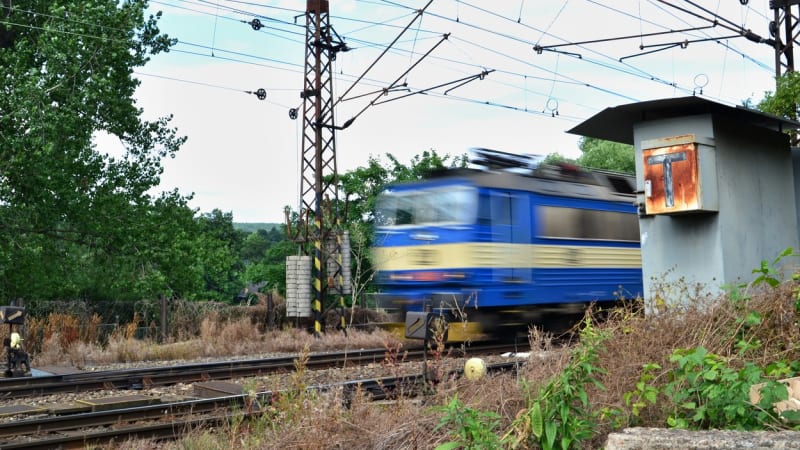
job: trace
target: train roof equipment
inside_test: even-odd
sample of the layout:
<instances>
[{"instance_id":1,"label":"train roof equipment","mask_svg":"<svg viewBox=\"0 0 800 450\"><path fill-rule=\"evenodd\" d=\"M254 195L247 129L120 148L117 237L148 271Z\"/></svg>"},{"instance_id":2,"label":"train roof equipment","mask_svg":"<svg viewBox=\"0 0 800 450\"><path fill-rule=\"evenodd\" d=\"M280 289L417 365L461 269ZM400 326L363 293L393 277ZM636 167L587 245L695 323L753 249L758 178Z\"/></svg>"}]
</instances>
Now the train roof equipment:
<instances>
[{"instance_id":1,"label":"train roof equipment","mask_svg":"<svg viewBox=\"0 0 800 450\"><path fill-rule=\"evenodd\" d=\"M634 198L635 186L635 175L607 170L586 168L581 166L566 163L554 164L543 164L541 155L520 155L484 148L471 148L470 162L471 168L448 169L431 172L428 178L432 180L444 178L461 177L478 186L521 190L573 197L623 201L630 201Z\"/></svg>"}]
</instances>

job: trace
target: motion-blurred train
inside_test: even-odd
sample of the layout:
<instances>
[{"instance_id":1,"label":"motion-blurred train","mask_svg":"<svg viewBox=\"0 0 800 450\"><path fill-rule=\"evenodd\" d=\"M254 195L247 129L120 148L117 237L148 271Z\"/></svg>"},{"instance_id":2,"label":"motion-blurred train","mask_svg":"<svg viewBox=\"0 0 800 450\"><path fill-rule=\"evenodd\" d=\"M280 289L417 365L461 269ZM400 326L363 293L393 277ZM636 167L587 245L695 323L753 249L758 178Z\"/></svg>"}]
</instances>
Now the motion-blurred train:
<instances>
[{"instance_id":1,"label":"motion-blurred train","mask_svg":"<svg viewBox=\"0 0 800 450\"><path fill-rule=\"evenodd\" d=\"M554 166L539 164L535 158L484 149L472 149L471 168L445 170L418 182L392 185L381 194L376 204L376 234L374 238L373 258L379 292L375 296L378 306L402 313L406 322L406 335L412 336L410 315L425 311L445 316L452 321L478 322L484 332L501 333L513 326L526 329L532 325L557 328L582 313L591 302L607 305L641 296L643 288L637 208L634 204L635 179L632 175L585 169L569 165Z\"/></svg>"}]
</instances>

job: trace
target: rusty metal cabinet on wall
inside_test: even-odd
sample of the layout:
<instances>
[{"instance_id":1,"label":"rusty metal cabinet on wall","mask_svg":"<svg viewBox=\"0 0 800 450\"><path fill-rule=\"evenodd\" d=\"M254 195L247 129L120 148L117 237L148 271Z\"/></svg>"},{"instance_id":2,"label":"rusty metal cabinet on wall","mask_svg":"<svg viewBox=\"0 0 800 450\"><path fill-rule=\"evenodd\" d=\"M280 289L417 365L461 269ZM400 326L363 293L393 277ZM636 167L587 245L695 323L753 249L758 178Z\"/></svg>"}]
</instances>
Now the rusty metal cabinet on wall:
<instances>
[{"instance_id":1,"label":"rusty metal cabinet on wall","mask_svg":"<svg viewBox=\"0 0 800 450\"><path fill-rule=\"evenodd\" d=\"M692 134L651 140L644 143L643 149L645 215L702 212L714 212L718 210L714 146L698 142L696 136Z\"/></svg>"}]
</instances>

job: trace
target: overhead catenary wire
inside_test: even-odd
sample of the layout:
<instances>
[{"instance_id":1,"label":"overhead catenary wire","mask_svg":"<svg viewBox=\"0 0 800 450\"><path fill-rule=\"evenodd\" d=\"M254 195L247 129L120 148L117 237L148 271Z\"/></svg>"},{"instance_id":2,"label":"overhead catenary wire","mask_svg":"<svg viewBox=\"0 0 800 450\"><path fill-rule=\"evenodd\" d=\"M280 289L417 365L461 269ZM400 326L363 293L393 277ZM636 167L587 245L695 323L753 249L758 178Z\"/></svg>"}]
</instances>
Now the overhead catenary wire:
<instances>
[{"instance_id":1,"label":"overhead catenary wire","mask_svg":"<svg viewBox=\"0 0 800 450\"><path fill-rule=\"evenodd\" d=\"M627 71L621 67L616 67L594 61L589 61L593 64L598 64L611 70L619 71L631 75L672 86L674 84L663 80L658 77L641 71L641 69L631 66L626 63L625 65L631 69L636 70L636 72ZM614 92L614 89L601 88L602 91L607 92ZM404 5L400 5L394 2L389 2L397 6L405 7ZM592 83L582 83L588 86L592 86ZM237 3L246 4L249 2L234 2ZM502 72L502 70L497 68L498 72ZM632 98L629 96L621 96L623 97ZM373 4L376 2L368 2ZM686 89L687 93L690 90ZM365 22L369 23L371 22L367 21ZM431 58L436 58L435 56Z\"/></svg>"},{"instance_id":2,"label":"overhead catenary wire","mask_svg":"<svg viewBox=\"0 0 800 450\"><path fill-rule=\"evenodd\" d=\"M553 18L550 22L545 30L543 30L539 38L536 43L537 46L540 41L541 41L541 38L547 34L553 25L558 19L566 7L569 2L565 0L561 7Z\"/></svg>"},{"instance_id":3,"label":"overhead catenary wire","mask_svg":"<svg viewBox=\"0 0 800 450\"><path fill-rule=\"evenodd\" d=\"M470 6L484 12L493 14L494 16L503 18L510 21L512 19L502 16L501 16L467 2L460 1L459 3L463 3L468 6ZM611 10L623 15L630 15L624 12L593 0L587 0L590 2ZM728 50L733 50L740 54L745 58L757 64L763 68L764 64L757 61L740 52L739 51L728 46ZM736 25L732 21L728 20L721 16L715 15L717 17L728 22L730 24ZM389 2L385 1L384 3L406 7L395 2ZM534 30L540 31L543 35L548 33L543 30L539 30L533 27ZM653 77L648 74L644 74L647 78L657 79L657 77ZM656 24L654 21L644 21L650 24ZM674 32L687 31L685 30L674 30ZM239 2L243 4L248 2ZM702 29L702 27L698 27L698 29ZM563 5L560 11L563 10ZM346 21L348 19L343 17ZM668 31L664 33L670 33ZM713 27L714 25L709 26Z\"/></svg>"},{"instance_id":4,"label":"overhead catenary wire","mask_svg":"<svg viewBox=\"0 0 800 450\"><path fill-rule=\"evenodd\" d=\"M589 87L595 89L597 89L602 92L609 93L613 93L614 91L609 89L603 88L598 88L592 84L580 81L574 81L574 83ZM618 92L614 94L624 98L634 100L634 99L628 96L620 95ZM200 53L197 53L198 56L207 56ZM228 60L234 61L236 60L232 58L228 58ZM241 52L236 52L234 53L241 54ZM251 57L255 55L247 55ZM430 58L438 58L433 56ZM573 81L566 81L572 83ZM530 78L536 78L535 76ZM186 53L191 53L190 51ZM509 56L505 55L507 57ZM561 80L558 81L561 82Z\"/></svg>"},{"instance_id":5,"label":"overhead catenary wire","mask_svg":"<svg viewBox=\"0 0 800 450\"><path fill-rule=\"evenodd\" d=\"M469 27L505 38L509 38L515 41L528 45L532 47L533 43L525 39L510 36L506 34L472 24L461 21L460 22L442 15L429 12L430 15L444 20L456 22ZM643 72L639 70L638 73L632 72L627 72L617 67L608 65L595 60L586 60L589 62L610 69L648 80L658 82L663 84L672 85L671 83L664 81L659 78ZM499 18L513 22L513 20L485 9L477 7L465 1L459 1L459 5L462 3ZM390 0L383 0L383 2L392 5L405 8L409 7ZM544 31L527 25L522 25L528 28L540 32ZM631 99L633 98L617 92L618 96L625 98ZM603 88L603 92L615 92L611 89ZM589 87L592 83L584 83ZM473 44L479 47L484 48L478 44ZM606 55L602 55L608 58L613 59ZM539 69L547 71L546 69L541 68Z\"/></svg>"},{"instance_id":6,"label":"overhead catenary wire","mask_svg":"<svg viewBox=\"0 0 800 450\"><path fill-rule=\"evenodd\" d=\"M575 46L598 43L609 42L647 37L659 36L685 32L702 30L714 28L715 25L711 25L702 27L695 27L676 30L672 30L659 32L641 33L633 35L618 36L609 38L601 38L589 40L542 46L538 45L534 46L534 51L540 53L544 50L549 50L555 48L567 46ZM640 48L645 48L644 44L640 44Z\"/></svg>"},{"instance_id":7,"label":"overhead catenary wire","mask_svg":"<svg viewBox=\"0 0 800 450\"><path fill-rule=\"evenodd\" d=\"M214 18L214 24L212 36L212 37L211 53L213 57L213 48L215 44L216 40L216 35L219 16L218 17L219 5L219 0L217 0L217 6Z\"/></svg>"},{"instance_id":8,"label":"overhead catenary wire","mask_svg":"<svg viewBox=\"0 0 800 450\"><path fill-rule=\"evenodd\" d=\"M429 0L427 4L421 9L417 13L411 21L402 32L397 35L390 45L386 46L383 52L373 61L347 90L333 104L332 108L334 108L360 81L381 59L413 23L421 17L425 10L434 0Z\"/></svg>"},{"instance_id":9,"label":"overhead catenary wire","mask_svg":"<svg viewBox=\"0 0 800 450\"><path fill-rule=\"evenodd\" d=\"M715 19L709 19L709 18L693 12L679 6L673 4L666 0L655 0L657 1L671 7L698 18L712 23L716 23L732 32L736 32L747 39L757 43L763 43L774 47L775 43L773 39L766 39L748 29L745 29L724 18L716 16L715 14L689 0L683 0L705 12L713 15ZM728 23L728 25L719 22L717 19L722 19L723 22Z\"/></svg>"},{"instance_id":10,"label":"overhead catenary wire","mask_svg":"<svg viewBox=\"0 0 800 450\"><path fill-rule=\"evenodd\" d=\"M556 116L540 111L528 109L521 107L510 105L488 100L481 100L450 95L446 96L433 92L425 92L420 95L425 95L445 99L486 106L507 110L526 113L528 114L561 120L569 122L576 123L583 121L585 118L569 115L565 115L561 114Z\"/></svg>"},{"instance_id":11,"label":"overhead catenary wire","mask_svg":"<svg viewBox=\"0 0 800 450\"><path fill-rule=\"evenodd\" d=\"M77 33L65 30L57 30L25 24L14 23L7 21L0 21L0 23L40 30L45 31L101 40L115 40L121 42L125 41L121 39L112 39L106 36L101 36L82 33ZM137 74L165 79L173 81L215 88L247 93L247 90L216 85L209 83L149 73L134 71ZM210 56L205 53L192 52L173 48L171 51L196 55L199 56ZM208 49L212 49L212 47L200 44L196 44L187 42L178 42L181 44ZM238 63L257 64L251 62L230 58L216 56L217 59L226 59ZM228 53L236 54L240 56L255 56L226 50L219 50ZM292 64L284 61L271 60L284 64ZM286 69L273 66L267 66L274 69ZM274 101L269 103L277 104ZM282 89L272 89L276 91ZM108 26L103 28L109 29ZM265 58L260 58L263 59L270 60Z\"/></svg>"},{"instance_id":12,"label":"overhead catenary wire","mask_svg":"<svg viewBox=\"0 0 800 450\"><path fill-rule=\"evenodd\" d=\"M285 70L289 70L298 74L300 70L294 70L281 67L271 66L249 61L217 55L214 59L226 60L237 63L251 64L274 69ZM524 110L524 108L518 108L508 105L504 105L496 102L477 100L473 99L459 98L458 100L472 103L481 104L512 110ZM148 76L158 77L174 81L205 86L208 87L219 88L221 87L213 84L173 77L161 76L154 74L145 74ZM219 52L235 54L241 56L274 61L283 64L291 65L291 63L239 52L235 52L217 48ZM178 53L182 53L205 57L211 57L206 53L194 52L173 48L171 51ZM209 49L210 47L206 45L179 41L180 44ZM241 89L230 88L228 89L243 92ZM281 106L288 107L275 102L269 102ZM370 80L374 83L378 83L378 80ZM579 81L572 83L582 85ZM430 94L429 89L424 92ZM456 99L452 96L448 96L451 98ZM59 31L65 33L69 32Z\"/></svg>"},{"instance_id":13,"label":"overhead catenary wire","mask_svg":"<svg viewBox=\"0 0 800 450\"><path fill-rule=\"evenodd\" d=\"M612 70L616 71L668 86L672 87L676 87L675 83L664 80L660 77L654 75L635 67L625 64L635 72L627 71L618 66L605 63L597 60L581 57L581 60ZM528 40L511 36L506 33L500 33L474 24L456 20L430 11L429 15L445 20L450 21L457 22L463 25L501 37L506 38L529 45L533 48L533 43L529 42ZM501 15L463 0L459 0L459 4L463 4L479 11L510 22L515 23L513 19ZM617 59L603 53L590 49L588 50L614 62L619 63ZM384 3L406 8L411 8L390 0L383 0ZM538 28L522 24L526 28L536 31L540 33L544 33L544 31ZM547 32L546 34L568 43L568 41L557 37ZM677 87L687 93L691 93L691 89ZM613 89L604 89L609 92L613 92ZM574 54L568 56L579 56ZM619 96L624 96L624 94L619 94Z\"/></svg>"},{"instance_id":14,"label":"overhead catenary wire","mask_svg":"<svg viewBox=\"0 0 800 450\"><path fill-rule=\"evenodd\" d=\"M578 84L583 86L587 86L591 87L591 85L587 83L579 82L575 82L572 84ZM384 95L388 92L393 92L394 88L390 89L384 89L381 91ZM347 93L345 93L339 98L340 102L342 100L347 100L345 97ZM428 89L423 90L419 90L416 92L424 91L426 92L430 90L430 88ZM446 83L444 83L440 86L444 86L449 85L450 82ZM436 59L440 59L435 56L430 56L430 58ZM602 90L602 91L607 93L611 91L608 90ZM364 94L357 96L360 97L366 94ZM393 45L391 45L387 47L387 49L392 46ZM385 102L381 102L379 103L383 103ZM494 70L495 69L491 70L494 71Z\"/></svg>"},{"instance_id":15,"label":"overhead catenary wire","mask_svg":"<svg viewBox=\"0 0 800 450\"><path fill-rule=\"evenodd\" d=\"M585 0L588 2L597 6L613 12L619 15L624 16L638 20L639 22L654 26L663 27L661 24L640 16L635 16L622 10L613 7L603 2L595 0ZM763 68L764 64L758 61L736 48L726 44L727 49L735 52L744 58ZM624 65L633 69L637 69L635 67L625 62ZM671 12L664 10L664 12L671 15L677 19L677 16L673 15ZM661 0L648 0L649 3L653 3ZM688 25L688 22L682 21L687 25ZM706 37L712 37L707 35L706 35Z\"/></svg>"},{"instance_id":16,"label":"overhead catenary wire","mask_svg":"<svg viewBox=\"0 0 800 450\"><path fill-rule=\"evenodd\" d=\"M729 44L727 40L724 40L720 37L708 40L723 46L728 50L733 51L740 55L746 60L756 65L760 68L771 71L768 66ZM600 2L593 0L586 0L589 2L614 12L632 17L625 12ZM619 62L632 69L637 70L641 70L625 61L628 58L634 56L641 56L647 54L658 52L658 50L626 56L621 58ZM649 0L649 2L661 9L667 14L678 19L678 17L655 2L661 0ZM680 43L670 43L667 48L673 48L680 47ZM653 22L639 17L640 22L645 22L649 24L656 24ZM681 20L684 24L689 25L689 21ZM711 38L707 33L703 32L705 36ZM693 88L692 93L696 91ZM718 101L724 101L718 98Z\"/></svg>"},{"instance_id":17,"label":"overhead catenary wire","mask_svg":"<svg viewBox=\"0 0 800 450\"><path fill-rule=\"evenodd\" d=\"M768 72L773 72L774 68L769 67L769 66L761 61L759 61L746 53L732 45L726 40L719 39L713 42L725 48L725 52L732 51L751 63ZM684 19L681 19L671 11L666 9L663 5L657 2L657 0L648 0L648 2L652 4L660 10L672 17L682 21L681 22L687 25L690 23ZM586 0L602 7L611 9L610 7L601 3L598 3L594 0ZM706 33L702 33L708 37L712 37ZM627 63L623 64L634 67Z\"/></svg>"},{"instance_id":18,"label":"overhead catenary wire","mask_svg":"<svg viewBox=\"0 0 800 450\"><path fill-rule=\"evenodd\" d=\"M248 2L230 1L232 3L248 4L252 5L256 5L256 4ZM279 9L287 10L286 8L276 8ZM208 2L200 2L203 3L210 3ZM296 10L291 10L294 11Z\"/></svg>"},{"instance_id":19,"label":"overhead catenary wire","mask_svg":"<svg viewBox=\"0 0 800 450\"><path fill-rule=\"evenodd\" d=\"M298 29L298 31L275 27L270 27L262 23L262 27L273 31L296 36L301 38L305 35L300 30L300 26L292 23L249 11L232 8L221 5L219 8L235 14L259 19L278 24L289 26ZM209 11L177 5L161 0L150 0L150 3L156 4L194 13L203 15L214 16L218 16L226 20L242 23L250 23L239 18L235 18L226 16L220 16ZM186 0L174 0L174 1L196 5L199 3ZM201 4L208 2L202 2Z\"/></svg>"},{"instance_id":20,"label":"overhead catenary wire","mask_svg":"<svg viewBox=\"0 0 800 450\"><path fill-rule=\"evenodd\" d=\"M610 64L602 66L612 70L616 71L620 73L624 73L646 79L650 79L654 81L658 81L659 77L654 76L644 73L645 74L634 75L633 69L639 72L639 68L626 69L624 65L611 66ZM546 77L551 81L556 80L560 83L580 84L588 87L593 85L593 83L577 81L567 79L561 79L563 74L562 74L557 77L555 76ZM629 95L625 96L625 94L617 91L616 89L605 87L600 86L601 90L605 89L605 92L612 92L620 97L625 98L635 99L635 97ZM259 5L255 3L248 2L230 1L225 0L224 3L228 3L232 4L248 6L249 5L255 7L264 5ZM520 71L510 70L500 67L496 68L497 74L505 74L520 73ZM253 54L248 54L244 52L237 52L242 55L241 57L246 59L255 58L259 58L259 60L262 60L260 56ZM227 60L234 62L238 61L243 63L252 64L252 61L240 61L236 58L227 58ZM213 2L196 2L192 3L186 2L182 2L185 4L210 4ZM537 79L534 75L528 73L524 75L530 80ZM249 11L239 10L242 12L237 12L237 14L245 14L256 15ZM439 59L436 55L432 55L427 59L431 60L444 61ZM527 67L535 68L537 70L543 70L543 68L528 64ZM281 11L291 12L298 11L287 8L285 8ZM282 66L289 61L281 61L277 63ZM493 76L490 82L495 84L497 81ZM281 23L288 24L291 22L284 21L280 21L275 23ZM598 61L586 61L592 64L598 64ZM728 46L725 46L725 42L720 43L727 49L732 49ZM360 23L368 24L373 23L367 20ZM232 55L236 56L236 53L227 53L228 55ZM220 3L220 9L226 5ZM461 6L466 6L471 5L465 1L465 5ZM202 55L198 53L198 56L203 56L207 57L209 55ZM464 20L463 16L462 19L461 24L464 25ZM280 67L281 70L288 70L284 67ZM223 18L223 14L218 17L222 20ZM423 30L420 28L421 32L425 32L429 30ZM477 65L466 63L473 67ZM271 66L263 65L261 66L272 68ZM663 81L664 84L669 84L669 82ZM176 53L180 52L179 50L175 50L173 49ZM456 63L463 63L461 60ZM291 66L286 67L299 67L289 65ZM291 31L292 33L296 33L295 31ZM453 40L455 40L455 36L453 36ZM375 45L380 46L380 43ZM502 55L502 52L497 53ZM385 26L382 23L381 26ZM218 52L222 54L222 51ZM543 76L538 78L544 78ZM522 25L527 25L525 24L519 24ZM186 53L191 53L187 52L183 51ZM621 96L617 94L622 94ZM353 38L349 38L352 40ZM519 85L520 83L516 83Z\"/></svg>"},{"instance_id":21,"label":"overhead catenary wire","mask_svg":"<svg viewBox=\"0 0 800 450\"><path fill-rule=\"evenodd\" d=\"M394 81L390 85L385 88L387 89L391 89L395 87L400 80L404 77L412 70L442 43L449 37L449 34L445 34L439 42L438 42L419 59L406 70ZM382 93L368 104L352 117L345 122L341 127L341 129L346 129L362 114L370 107L373 106L374 102L382 95Z\"/></svg>"},{"instance_id":22,"label":"overhead catenary wire","mask_svg":"<svg viewBox=\"0 0 800 450\"><path fill-rule=\"evenodd\" d=\"M441 83L431 87L419 90L412 91L407 94L382 101L373 101L370 105L375 106L391 102L414 95L423 94L443 87L452 86L448 90L444 91L443 95L446 96L453 90L467 83L478 79L482 80L487 75L493 71L489 70L470 76L459 79Z\"/></svg>"},{"instance_id":23,"label":"overhead catenary wire","mask_svg":"<svg viewBox=\"0 0 800 450\"><path fill-rule=\"evenodd\" d=\"M292 65L300 68L299 64L274 59L265 57L217 48L218 52L233 54L238 56L263 60L276 62L280 64ZM285 70L289 70L298 74L300 70L294 70L281 67L266 65L240 59L224 57L217 55L215 59L227 60L232 62L250 64L274 69ZM205 83L191 80L187 80L175 77L169 77L163 76L164 79L168 79L173 81L182 82L199 85L204 85L210 87L219 87L209 83ZM204 57L208 57L208 53L193 52L176 48L170 50L177 53L182 53ZM201 44L183 41L179 41L178 45L185 45L207 49L211 49L211 47ZM376 80L370 80L373 84L379 82ZM154 74L148 74L148 76L158 76ZM235 89L231 89L241 92L243 90ZM57 32L70 33L65 31L59 31ZM45 30L44 28L39 27L40 29ZM50 32L55 30L46 30ZM104 39L104 37L96 37ZM87 35L82 36L91 37ZM279 105L278 103L272 102Z\"/></svg>"}]
</instances>

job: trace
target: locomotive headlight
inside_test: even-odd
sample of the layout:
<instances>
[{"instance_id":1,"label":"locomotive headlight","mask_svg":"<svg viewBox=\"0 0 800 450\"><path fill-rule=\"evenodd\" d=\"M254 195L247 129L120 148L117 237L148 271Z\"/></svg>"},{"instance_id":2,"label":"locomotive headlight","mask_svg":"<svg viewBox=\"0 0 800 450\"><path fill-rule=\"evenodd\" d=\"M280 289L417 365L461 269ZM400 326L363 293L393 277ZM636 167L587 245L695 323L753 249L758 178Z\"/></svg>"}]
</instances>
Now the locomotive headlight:
<instances>
[{"instance_id":1,"label":"locomotive headlight","mask_svg":"<svg viewBox=\"0 0 800 450\"><path fill-rule=\"evenodd\" d=\"M418 281L427 281L429 282L442 280L443 274L439 272L427 271L417 272L414 278Z\"/></svg>"},{"instance_id":2,"label":"locomotive headlight","mask_svg":"<svg viewBox=\"0 0 800 450\"><path fill-rule=\"evenodd\" d=\"M434 282L441 281L462 280L466 279L466 274L459 272L447 272L425 271L421 271L417 272L400 274L392 274L387 277L389 281L403 281Z\"/></svg>"},{"instance_id":3,"label":"locomotive headlight","mask_svg":"<svg viewBox=\"0 0 800 450\"><path fill-rule=\"evenodd\" d=\"M441 276L445 279L456 279L458 280L467 278L465 277L467 276L463 273L446 273Z\"/></svg>"},{"instance_id":4,"label":"locomotive headlight","mask_svg":"<svg viewBox=\"0 0 800 450\"><path fill-rule=\"evenodd\" d=\"M414 278L410 275L405 275L393 274L388 277L388 279L394 281L412 281Z\"/></svg>"}]
</instances>

